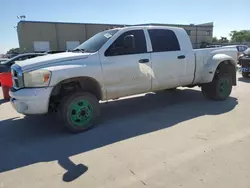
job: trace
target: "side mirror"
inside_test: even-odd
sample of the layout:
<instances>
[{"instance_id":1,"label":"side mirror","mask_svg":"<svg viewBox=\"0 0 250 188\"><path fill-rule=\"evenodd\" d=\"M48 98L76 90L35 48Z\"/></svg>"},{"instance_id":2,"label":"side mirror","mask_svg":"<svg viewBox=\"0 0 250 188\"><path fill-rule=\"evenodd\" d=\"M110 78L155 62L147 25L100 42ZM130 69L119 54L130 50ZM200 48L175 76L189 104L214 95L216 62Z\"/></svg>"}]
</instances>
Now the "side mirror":
<instances>
[{"instance_id":1,"label":"side mirror","mask_svg":"<svg viewBox=\"0 0 250 188\"><path fill-rule=\"evenodd\" d=\"M129 49L135 49L135 39L134 35L126 35L124 38L124 48Z\"/></svg>"}]
</instances>

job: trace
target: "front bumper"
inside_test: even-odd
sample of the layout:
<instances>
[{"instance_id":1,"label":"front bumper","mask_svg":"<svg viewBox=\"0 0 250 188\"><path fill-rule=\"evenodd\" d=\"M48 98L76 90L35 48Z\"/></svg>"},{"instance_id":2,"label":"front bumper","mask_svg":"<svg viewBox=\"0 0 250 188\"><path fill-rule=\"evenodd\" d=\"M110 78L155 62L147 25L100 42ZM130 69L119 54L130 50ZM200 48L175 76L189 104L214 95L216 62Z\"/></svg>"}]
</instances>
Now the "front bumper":
<instances>
[{"instance_id":1,"label":"front bumper","mask_svg":"<svg viewBox=\"0 0 250 188\"><path fill-rule=\"evenodd\" d=\"M10 91L9 94L11 98L10 101L14 109L18 112L22 114L44 114L48 112L49 102L51 92L53 88L54 87L48 87L44 88L25 88L15 91Z\"/></svg>"}]
</instances>

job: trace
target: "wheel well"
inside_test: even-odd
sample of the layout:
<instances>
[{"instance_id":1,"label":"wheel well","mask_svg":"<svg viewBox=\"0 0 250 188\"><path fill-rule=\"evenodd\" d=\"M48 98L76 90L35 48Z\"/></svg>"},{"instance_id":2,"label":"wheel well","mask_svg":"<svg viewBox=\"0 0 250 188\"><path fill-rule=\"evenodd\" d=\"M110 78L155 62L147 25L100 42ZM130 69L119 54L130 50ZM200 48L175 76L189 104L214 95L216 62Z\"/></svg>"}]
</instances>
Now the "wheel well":
<instances>
[{"instance_id":1,"label":"wheel well","mask_svg":"<svg viewBox=\"0 0 250 188\"><path fill-rule=\"evenodd\" d=\"M51 96L52 95L57 95L61 93L77 91L84 91L89 92L93 94L100 100L102 99L102 95L101 88L98 82L92 78L88 77L74 77L76 78L71 78L64 80L59 83L53 88Z\"/></svg>"},{"instance_id":2,"label":"wheel well","mask_svg":"<svg viewBox=\"0 0 250 188\"><path fill-rule=\"evenodd\" d=\"M56 85L53 89L51 93L50 100L50 108L58 108L56 107L60 104L60 100L62 99L62 97L68 94L73 92L82 91L89 92L96 96L98 100L102 100L102 93L101 88L99 84L95 79L88 77L77 77L73 78L70 78L62 81Z\"/></svg>"},{"instance_id":3,"label":"wheel well","mask_svg":"<svg viewBox=\"0 0 250 188\"><path fill-rule=\"evenodd\" d=\"M218 66L216 70L216 74L230 74L232 77L232 83L235 87L236 83L236 68L233 63L234 62L232 62L228 60L229 61L222 61Z\"/></svg>"}]
</instances>

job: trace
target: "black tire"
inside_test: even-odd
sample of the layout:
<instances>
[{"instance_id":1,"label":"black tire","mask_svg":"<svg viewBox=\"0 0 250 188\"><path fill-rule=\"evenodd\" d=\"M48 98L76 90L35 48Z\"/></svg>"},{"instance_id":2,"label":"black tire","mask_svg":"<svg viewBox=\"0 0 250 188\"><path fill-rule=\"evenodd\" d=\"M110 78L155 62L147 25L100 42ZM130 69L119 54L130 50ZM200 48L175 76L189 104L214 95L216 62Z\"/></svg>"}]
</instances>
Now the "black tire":
<instances>
[{"instance_id":1,"label":"black tire","mask_svg":"<svg viewBox=\"0 0 250 188\"><path fill-rule=\"evenodd\" d=\"M202 92L205 97L209 99L218 100L223 100L227 99L230 95L232 90L232 76L228 75L230 74L226 74L224 75L216 75L212 82L207 84L204 84L202 87Z\"/></svg>"},{"instance_id":2,"label":"black tire","mask_svg":"<svg viewBox=\"0 0 250 188\"><path fill-rule=\"evenodd\" d=\"M76 92L63 98L59 107L59 114L64 123L64 124L71 132L76 133L82 132L92 128L98 119L100 115L100 108L98 99L92 94L91 93L83 92Z\"/></svg>"},{"instance_id":3,"label":"black tire","mask_svg":"<svg viewBox=\"0 0 250 188\"><path fill-rule=\"evenodd\" d=\"M249 78L250 77L248 72L242 72L242 76L245 78Z\"/></svg>"},{"instance_id":4,"label":"black tire","mask_svg":"<svg viewBox=\"0 0 250 188\"><path fill-rule=\"evenodd\" d=\"M205 98L209 99L213 99L211 90L209 84L204 84L201 88L202 93Z\"/></svg>"}]
</instances>

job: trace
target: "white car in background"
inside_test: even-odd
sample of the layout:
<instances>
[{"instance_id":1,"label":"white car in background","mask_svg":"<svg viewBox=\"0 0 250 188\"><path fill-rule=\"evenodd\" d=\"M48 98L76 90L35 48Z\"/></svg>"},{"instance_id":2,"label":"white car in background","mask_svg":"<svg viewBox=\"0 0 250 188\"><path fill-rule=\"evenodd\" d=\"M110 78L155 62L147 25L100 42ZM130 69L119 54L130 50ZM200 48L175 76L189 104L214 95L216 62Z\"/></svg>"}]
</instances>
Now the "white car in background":
<instances>
[{"instance_id":1,"label":"white car in background","mask_svg":"<svg viewBox=\"0 0 250 188\"><path fill-rule=\"evenodd\" d=\"M243 54L243 52L249 47L246 45L230 45L226 46L223 47L235 47L237 49L238 53L237 55L238 57Z\"/></svg>"},{"instance_id":2,"label":"white car in background","mask_svg":"<svg viewBox=\"0 0 250 188\"><path fill-rule=\"evenodd\" d=\"M0 64L8 60L7 58L0 58Z\"/></svg>"}]
</instances>

